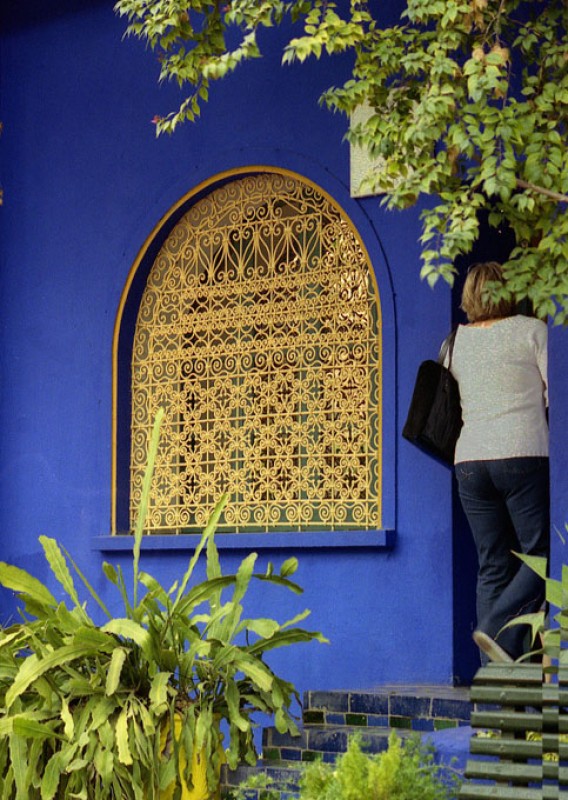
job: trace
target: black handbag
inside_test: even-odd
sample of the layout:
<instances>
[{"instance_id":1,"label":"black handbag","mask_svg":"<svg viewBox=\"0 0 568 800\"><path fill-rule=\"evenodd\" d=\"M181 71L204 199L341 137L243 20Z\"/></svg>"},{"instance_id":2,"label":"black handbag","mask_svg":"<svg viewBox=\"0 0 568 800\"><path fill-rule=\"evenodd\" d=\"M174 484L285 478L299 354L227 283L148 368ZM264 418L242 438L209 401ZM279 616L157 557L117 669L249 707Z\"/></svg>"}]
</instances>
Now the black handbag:
<instances>
[{"instance_id":1,"label":"black handbag","mask_svg":"<svg viewBox=\"0 0 568 800\"><path fill-rule=\"evenodd\" d=\"M452 331L443 344L437 361L426 360L419 367L412 398L406 421L402 433L403 437L431 455L449 464L453 464L456 443L462 426L461 404L458 385L450 370L456 331ZM448 354L448 368L443 365Z\"/></svg>"}]
</instances>

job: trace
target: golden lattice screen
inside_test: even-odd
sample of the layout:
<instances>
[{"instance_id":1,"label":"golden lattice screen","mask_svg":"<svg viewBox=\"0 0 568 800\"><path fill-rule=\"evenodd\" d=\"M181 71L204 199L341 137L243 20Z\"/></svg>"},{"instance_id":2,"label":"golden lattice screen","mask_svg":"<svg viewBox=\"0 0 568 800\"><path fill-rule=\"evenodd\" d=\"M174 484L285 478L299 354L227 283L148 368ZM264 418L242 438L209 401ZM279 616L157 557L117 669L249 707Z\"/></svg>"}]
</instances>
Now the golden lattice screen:
<instances>
[{"instance_id":1,"label":"golden lattice screen","mask_svg":"<svg viewBox=\"0 0 568 800\"><path fill-rule=\"evenodd\" d=\"M332 201L311 185L286 174L263 173L231 181L195 204L174 227L153 264L139 310L133 350L132 393L131 517L139 501L150 430L158 406L166 410L147 518L148 531L180 533L200 530L223 491L231 497L220 528L227 531L374 529L380 527L380 308L366 255L352 227Z\"/></svg>"}]
</instances>

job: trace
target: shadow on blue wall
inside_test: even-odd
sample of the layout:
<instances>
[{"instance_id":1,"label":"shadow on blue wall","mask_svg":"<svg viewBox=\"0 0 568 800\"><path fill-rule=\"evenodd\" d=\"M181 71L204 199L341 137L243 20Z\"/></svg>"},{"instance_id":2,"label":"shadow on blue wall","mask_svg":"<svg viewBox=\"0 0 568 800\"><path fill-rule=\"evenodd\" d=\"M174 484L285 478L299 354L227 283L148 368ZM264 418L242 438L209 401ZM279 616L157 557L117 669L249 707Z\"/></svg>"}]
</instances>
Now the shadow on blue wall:
<instances>
[{"instance_id":1,"label":"shadow on blue wall","mask_svg":"<svg viewBox=\"0 0 568 800\"><path fill-rule=\"evenodd\" d=\"M46 3L39 3L35 0L2 0L0 8L0 21L9 20L10 30L14 31L20 28L35 26L51 22L71 13L86 11L97 6L109 6L108 0L52 0Z\"/></svg>"}]
</instances>

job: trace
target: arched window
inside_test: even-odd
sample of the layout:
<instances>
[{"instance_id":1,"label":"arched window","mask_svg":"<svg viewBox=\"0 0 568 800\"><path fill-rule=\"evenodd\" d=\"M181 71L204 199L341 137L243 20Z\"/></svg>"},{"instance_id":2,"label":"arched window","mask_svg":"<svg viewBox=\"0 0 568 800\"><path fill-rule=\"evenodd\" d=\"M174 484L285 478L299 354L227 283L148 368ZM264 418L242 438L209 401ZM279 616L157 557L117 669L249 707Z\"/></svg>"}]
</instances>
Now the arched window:
<instances>
[{"instance_id":1,"label":"arched window","mask_svg":"<svg viewBox=\"0 0 568 800\"><path fill-rule=\"evenodd\" d=\"M365 250L350 221L327 195L299 176L277 172L261 172L232 180L202 196L176 222L156 255L143 288L133 335L131 371L130 503L131 516L139 503L149 435L158 406L166 410L147 519L149 533L192 533L200 530L223 491L231 497L220 528L226 532L369 530L381 528L381 312L375 281Z\"/></svg>"}]
</instances>

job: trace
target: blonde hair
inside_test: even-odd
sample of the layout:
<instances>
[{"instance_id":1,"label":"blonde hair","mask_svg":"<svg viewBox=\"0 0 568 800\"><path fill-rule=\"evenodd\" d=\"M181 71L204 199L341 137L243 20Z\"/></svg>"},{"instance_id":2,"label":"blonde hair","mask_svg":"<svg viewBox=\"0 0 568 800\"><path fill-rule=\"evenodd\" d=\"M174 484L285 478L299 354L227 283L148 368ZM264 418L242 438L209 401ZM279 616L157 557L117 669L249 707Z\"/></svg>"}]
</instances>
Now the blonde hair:
<instances>
[{"instance_id":1,"label":"blonde hair","mask_svg":"<svg viewBox=\"0 0 568 800\"><path fill-rule=\"evenodd\" d=\"M469 268L462 294L461 309L465 312L470 323L511 316L515 313L515 302L513 298L501 298L496 300L492 297L491 288L487 283L500 284L504 283L502 268L498 262L492 262L475 263Z\"/></svg>"}]
</instances>

